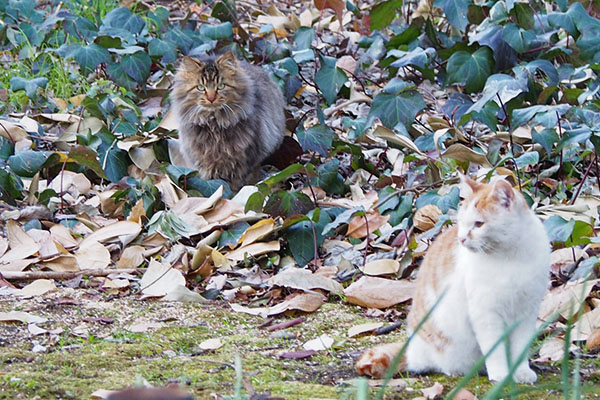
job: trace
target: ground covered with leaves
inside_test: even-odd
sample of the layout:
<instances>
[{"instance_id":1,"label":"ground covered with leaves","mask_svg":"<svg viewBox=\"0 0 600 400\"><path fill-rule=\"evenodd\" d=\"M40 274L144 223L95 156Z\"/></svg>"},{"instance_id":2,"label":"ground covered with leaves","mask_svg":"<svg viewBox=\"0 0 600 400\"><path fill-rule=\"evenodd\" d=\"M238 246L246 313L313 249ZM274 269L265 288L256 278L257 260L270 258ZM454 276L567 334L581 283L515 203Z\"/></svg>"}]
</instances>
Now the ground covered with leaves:
<instances>
[{"instance_id":1,"label":"ground covered with leaves","mask_svg":"<svg viewBox=\"0 0 600 400\"><path fill-rule=\"evenodd\" d=\"M457 398L597 398L600 366L600 294L598 220L600 193L599 9L595 2L427 0L417 2L320 0L296 2L227 1L55 1L11 0L0 3L0 360L0 398L106 398L108 390L129 386L179 384L200 398L382 398L440 398L462 388ZM531 352L540 381L535 386L491 385L486 377L403 376L365 390L352 365L362 349L376 343L404 339L403 322L409 308L419 263L433 238L454 220L458 204L457 171L484 181L501 174L519 190L543 220L552 242L552 281L538 317L546 325ZM170 164L168 142L177 137L177 122L170 110L169 92L180 56L229 51L267 70L286 96L287 139L261 172L261 181L233 193L223 181L202 181L195 171Z\"/></svg>"}]
</instances>

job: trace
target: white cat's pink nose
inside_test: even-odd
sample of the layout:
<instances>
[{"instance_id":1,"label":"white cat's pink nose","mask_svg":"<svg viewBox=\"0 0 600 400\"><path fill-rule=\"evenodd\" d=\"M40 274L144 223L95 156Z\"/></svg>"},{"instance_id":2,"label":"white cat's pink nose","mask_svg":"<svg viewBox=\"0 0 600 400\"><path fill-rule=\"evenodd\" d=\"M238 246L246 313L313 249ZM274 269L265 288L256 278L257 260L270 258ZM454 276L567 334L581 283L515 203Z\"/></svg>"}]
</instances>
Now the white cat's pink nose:
<instances>
[{"instance_id":1,"label":"white cat's pink nose","mask_svg":"<svg viewBox=\"0 0 600 400\"><path fill-rule=\"evenodd\" d=\"M464 244L466 240L466 238L462 237L463 238L459 238L459 242L462 244Z\"/></svg>"}]
</instances>

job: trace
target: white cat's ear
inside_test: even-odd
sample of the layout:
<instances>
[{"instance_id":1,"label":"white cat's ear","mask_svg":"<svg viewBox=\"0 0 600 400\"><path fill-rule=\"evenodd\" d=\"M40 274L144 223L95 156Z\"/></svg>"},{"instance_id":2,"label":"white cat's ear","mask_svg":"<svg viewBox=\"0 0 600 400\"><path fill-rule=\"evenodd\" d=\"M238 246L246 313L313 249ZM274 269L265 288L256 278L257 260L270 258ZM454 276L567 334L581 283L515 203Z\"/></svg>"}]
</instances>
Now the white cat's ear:
<instances>
[{"instance_id":1,"label":"white cat's ear","mask_svg":"<svg viewBox=\"0 0 600 400\"><path fill-rule=\"evenodd\" d=\"M184 56L181 63L182 68L186 69L187 70L192 70L197 69L203 65L203 62L197 59L188 56Z\"/></svg>"},{"instance_id":2,"label":"white cat's ear","mask_svg":"<svg viewBox=\"0 0 600 400\"><path fill-rule=\"evenodd\" d=\"M236 68L237 66L237 60L235 56L232 51L228 51L216 59L216 63L221 66L224 66L232 68Z\"/></svg>"},{"instance_id":3,"label":"white cat's ear","mask_svg":"<svg viewBox=\"0 0 600 400\"><path fill-rule=\"evenodd\" d=\"M478 190L483 184L479 183L465 175L459 172L459 181L460 195L462 198L466 198L470 196L474 192Z\"/></svg>"},{"instance_id":4,"label":"white cat's ear","mask_svg":"<svg viewBox=\"0 0 600 400\"><path fill-rule=\"evenodd\" d=\"M506 208L510 208L513 203L514 203L516 198L514 190L512 186L506 181L502 179L498 179L494 184L493 189L494 196L502 206Z\"/></svg>"}]
</instances>

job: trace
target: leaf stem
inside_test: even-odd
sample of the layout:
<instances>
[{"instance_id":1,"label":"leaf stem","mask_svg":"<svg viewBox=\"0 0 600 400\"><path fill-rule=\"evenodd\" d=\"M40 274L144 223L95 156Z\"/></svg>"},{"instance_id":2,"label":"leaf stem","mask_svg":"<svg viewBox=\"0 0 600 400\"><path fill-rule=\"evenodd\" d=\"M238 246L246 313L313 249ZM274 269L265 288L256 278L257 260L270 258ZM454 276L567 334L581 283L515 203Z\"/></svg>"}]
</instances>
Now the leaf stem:
<instances>
[{"instance_id":1,"label":"leaf stem","mask_svg":"<svg viewBox=\"0 0 600 400\"><path fill-rule=\"evenodd\" d=\"M588 176L590 172L592 167L597 161L597 155L595 155L593 160L591 160L583 176L576 192L574 196L571 201L571 205L573 205L578 197L582 189L586 179Z\"/></svg>"}]
</instances>

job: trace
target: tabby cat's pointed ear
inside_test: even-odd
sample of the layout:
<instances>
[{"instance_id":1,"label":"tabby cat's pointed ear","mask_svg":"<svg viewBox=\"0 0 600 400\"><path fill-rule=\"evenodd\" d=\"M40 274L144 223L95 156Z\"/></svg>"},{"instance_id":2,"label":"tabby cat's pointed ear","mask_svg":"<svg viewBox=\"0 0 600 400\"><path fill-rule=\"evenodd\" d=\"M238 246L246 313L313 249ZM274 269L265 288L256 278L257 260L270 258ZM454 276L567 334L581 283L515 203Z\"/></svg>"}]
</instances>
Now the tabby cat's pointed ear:
<instances>
[{"instance_id":1,"label":"tabby cat's pointed ear","mask_svg":"<svg viewBox=\"0 0 600 400\"><path fill-rule=\"evenodd\" d=\"M188 56L184 56L182 60L181 65L182 68L188 70L193 70L197 69L203 65L202 61L196 59Z\"/></svg>"},{"instance_id":2,"label":"tabby cat's pointed ear","mask_svg":"<svg viewBox=\"0 0 600 400\"><path fill-rule=\"evenodd\" d=\"M221 66L224 66L232 68L236 68L237 66L237 60L235 56L232 51L228 51L216 59L216 63Z\"/></svg>"},{"instance_id":3,"label":"tabby cat's pointed ear","mask_svg":"<svg viewBox=\"0 0 600 400\"><path fill-rule=\"evenodd\" d=\"M460 181L459 184L460 192L460 196L463 198L469 197L472 193L478 190L483 184L479 183L465 175L459 172L459 177Z\"/></svg>"}]
</instances>

